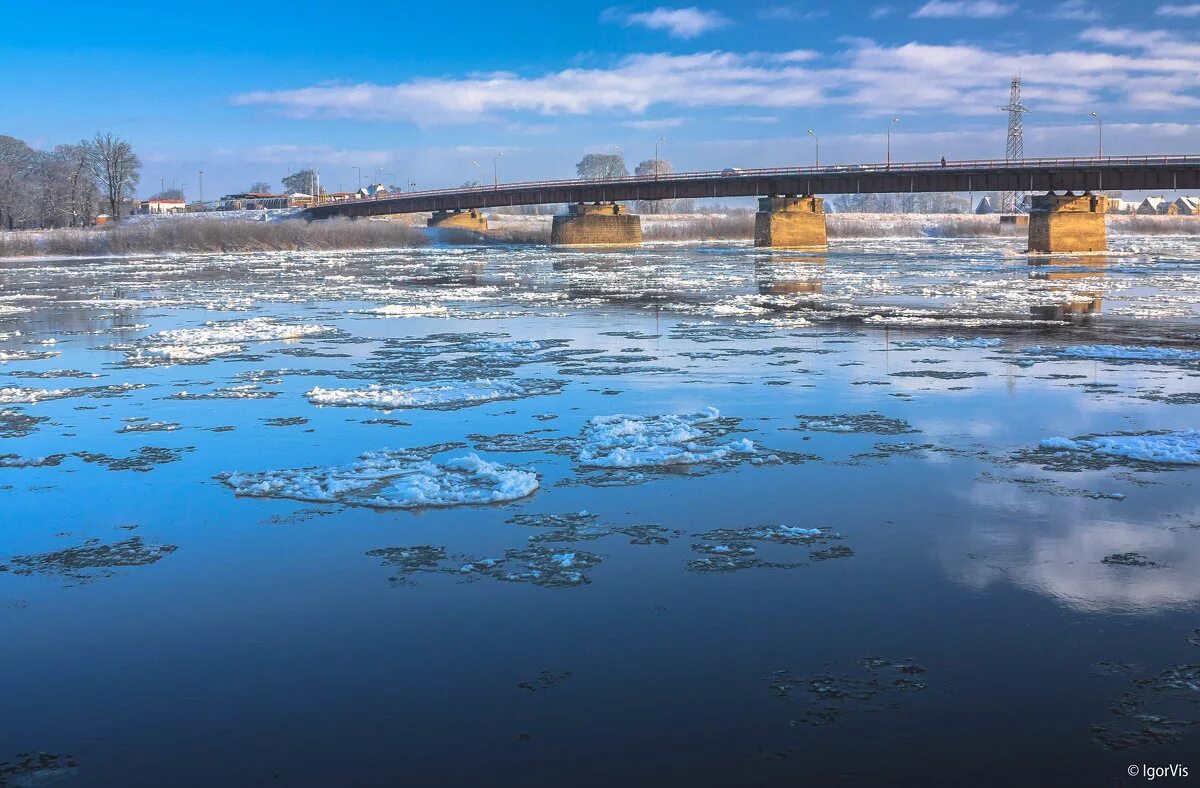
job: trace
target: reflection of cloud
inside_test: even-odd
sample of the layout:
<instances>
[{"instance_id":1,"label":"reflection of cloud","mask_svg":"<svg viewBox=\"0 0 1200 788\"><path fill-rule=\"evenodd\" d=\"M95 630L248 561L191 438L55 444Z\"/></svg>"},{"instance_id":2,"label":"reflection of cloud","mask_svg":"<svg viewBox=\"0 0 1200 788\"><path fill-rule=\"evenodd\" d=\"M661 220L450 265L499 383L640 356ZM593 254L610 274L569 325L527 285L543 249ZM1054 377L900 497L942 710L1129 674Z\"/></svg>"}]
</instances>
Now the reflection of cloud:
<instances>
[{"instance_id":1,"label":"reflection of cloud","mask_svg":"<svg viewBox=\"0 0 1200 788\"><path fill-rule=\"evenodd\" d=\"M943 545L942 561L950 575L971 588L982 589L1006 581L1080 610L1147 613L1185 606L1200 600L1200 533L1191 529L1171 530L1161 525L1095 519L1089 515L1098 506L1130 506L1126 503L1095 502L1078 496L1039 494L1016 484L979 482L963 494L979 507L999 509L1011 515L1001 526L990 520L961 534L962 542L949 541ZM1109 555L1132 552L1144 555L1162 567L1124 567L1100 563ZM1072 474L1070 485L1103 491L1105 474Z\"/></svg>"}]
</instances>

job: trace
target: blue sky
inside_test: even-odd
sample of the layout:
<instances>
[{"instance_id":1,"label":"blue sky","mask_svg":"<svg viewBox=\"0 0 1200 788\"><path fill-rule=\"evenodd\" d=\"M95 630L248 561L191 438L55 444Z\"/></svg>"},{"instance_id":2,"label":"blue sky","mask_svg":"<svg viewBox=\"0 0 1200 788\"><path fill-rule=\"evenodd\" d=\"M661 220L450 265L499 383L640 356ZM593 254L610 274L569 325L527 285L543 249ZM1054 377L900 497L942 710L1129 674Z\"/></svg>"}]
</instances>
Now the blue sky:
<instances>
[{"instance_id":1,"label":"blue sky","mask_svg":"<svg viewBox=\"0 0 1200 788\"><path fill-rule=\"evenodd\" d=\"M42 148L109 130L131 140L145 162L142 194L156 191L162 178L196 196L197 170L205 170L205 197L246 188L255 179L276 183L289 167L317 166L327 189L358 185L354 168L427 187L454 185L478 177L477 160L488 178L497 152L502 181L570 176L580 155L619 147L631 164L652 157L655 139L666 136L660 152L681 170L811 163L815 151L809 127L820 135L822 163L879 161L885 157L885 128L894 116L893 159L1003 157L1008 79L1019 70L1025 85L1027 156L1090 155L1096 148L1095 110L1105 119L1105 153L1200 153L1200 4L1185 0L1091 4L1085 0L940 0L843 4L754 0L675 4L485 3L333 3L123 4L113 24L94 3L0 1L0 61L8 66L0 93L0 131Z\"/></svg>"}]
</instances>

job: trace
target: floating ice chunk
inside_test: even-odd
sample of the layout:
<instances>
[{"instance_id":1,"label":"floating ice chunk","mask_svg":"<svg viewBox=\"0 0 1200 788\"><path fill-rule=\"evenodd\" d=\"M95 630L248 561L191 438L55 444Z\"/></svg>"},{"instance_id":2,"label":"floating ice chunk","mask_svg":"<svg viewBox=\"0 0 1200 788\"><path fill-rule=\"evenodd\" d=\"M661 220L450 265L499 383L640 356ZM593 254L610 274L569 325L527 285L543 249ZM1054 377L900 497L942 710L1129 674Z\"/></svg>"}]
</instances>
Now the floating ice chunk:
<instances>
[{"instance_id":1,"label":"floating ice chunk","mask_svg":"<svg viewBox=\"0 0 1200 788\"><path fill-rule=\"evenodd\" d=\"M580 466L601 468L631 468L696 464L720 460L739 454L753 454L757 449L752 441L742 439L722 444L715 443L711 434L703 427L716 423L720 415L717 409L709 407L702 411L680 415L633 416L620 414L593 418L584 426L584 444L579 455Z\"/></svg>"},{"instance_id":2,"label":"floating ice chunk","mask_svg":"<svg viewBox=\"0 0 1200 788\"><path fill-rule=\"evenodd\" d=\"M242 321L210 322L201 327L161 331L142 339L135 350L127 354L129 364L144 365L167 363L195 363L207 361L215 357L243 352L245 343L297 339L331 334L336 330L325 326L282 323L269 318L259 317Z\"/></svg>"},{"instance_id":3,"label":"floating ice chunk","mask_svg":"<svg viewBox=\"0 0 1200 788\"><path fill-rule=\"evenodd\" d=\"M220 474L216 478L230 487L240 496L283 498L383 508L421 508L505 502L527 497L539 487L537 473L483 460L473 453L439 464L420 459L411 452L382 450L363 454L358 461L347 466L244 473L237 472Z\"/></svg>"},{"instance_id":4,"label":"floating ice chunk","mask_svg":"<svg viewBox=\"0 0 1200 788\"><path fill-rule=\"evenodd\" d=\"M72 389L42 389L26 387L6 387L0 389L0 404L33 404L40 401L56 399L73 396L76 392Z\"/></svg>"},{"instance_id":5,"label":"floating ice chunk","mask_svg":"<svg viewBox=\"0 0 1200 788\"><path fill-rule=\"evenodd\" d=\"M1200 351L1151 346L1089 345L1076 345L1078 346L1053 347L1032 346L1026 349L1026 353L1056 355L1061 357L1112 360L1158 361L1191 361L1200 360Z\"/></svg>"},{"instance_id":6,"label":"floating ice chunk","mask_svg":"<svg viewBox=\"0 0 1200 788\"><path fill-rule=\"evenodd\" d=\"M361 406L388 409L413 408L456 409L494 401L515 399L558 392L563 385L557 381L542 380L488 379L481 378L470 381L450 381L418 384L392 388L377 385L356 389L327 389L317 386L305 394L314 405Z\"/></svg>"},{"instance_id":7,"label":"floating ice chunk","mask_svg":"<svg viewBox=\"0 0 1200 788\"><path fill-rule=\"evenodd\" d=\"M898 347L905 348L939 348L950 349L973 348L985 348L998 346L1004 343L1001 338L993 338L977 337L970 339L961 338L953 336L946 336L907 340L899 340L892 343Z\"/></svg>"},{"instance_id":8,"label":"floating ice chunk","mask_svg":"<svg viewBox=\"0 0 1200 788\"><path fill-rule=\"evenodd\" d=\"M389 304L377 307L364 311L374 314L385 316L406 317L429 316L443 316L448 314L447 307L437 304Z\"/></svg>"},{"instance_id":9,"label":"floating ice chunk","mask_svg":"<svg viewBox=\"0 0 1200 788\"><path fill-rule=\"evenodd\" d=\"M1039 445L1044 449L1062 451L1083 452L1153 463L1191 465L1200 465L1200 429L1165 433L1100 436L1090 436L1074 439L1058 436L1045 439Z\"/></svg>"},{"instance_id":10,"label":"floating ice chunk","mask_svg":"<svg viewBox=\"0 0 1200 788\"><path fill-rule=\"evenodd\" d=\"M216 357L235 354L244 351L244 345L222 343L205 345L160 345L151 347L141 348L127 355L127 359L130 363L167 361L174 362L191 362L206 361Z\"/></svg>"}]
</instances>

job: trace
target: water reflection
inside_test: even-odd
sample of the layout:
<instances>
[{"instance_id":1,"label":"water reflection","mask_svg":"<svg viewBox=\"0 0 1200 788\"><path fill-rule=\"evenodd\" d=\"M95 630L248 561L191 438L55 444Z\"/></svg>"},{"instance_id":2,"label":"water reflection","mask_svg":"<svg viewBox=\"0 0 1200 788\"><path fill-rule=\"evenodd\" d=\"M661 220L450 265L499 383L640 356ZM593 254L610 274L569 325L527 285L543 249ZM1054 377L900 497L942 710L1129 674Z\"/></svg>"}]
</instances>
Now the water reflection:
<instances>
[{"instance_id":1,"label":"water reflection","mask_svg":"<svg viewBox=\"0 0 1200 788\"><path fill-rule=\"evenodd\" d=\"M1104 284L1107 274L1107 267L1112 260L1106 256L1084 258L1058 258L1050 265L1045 261L1031 261L1029 265L1048 270L1031 270L1028 277L1032 280L1068 283L1060 286L1047 286L1045 294L1063 293L1065 297L1053 303L1032 305L1030 309L1031 316L1037 319L1056 321L1068 320L1074 317L1103 314ZM1091 286L1086 290L1078 290L1069 285L1076 282L1084 282Z\"/></svg>"},{"instance_id":2,"label":"water reflection","mask_svg":"<svg viewBox=\"0 0 1200 788\"><path fill-rule=\"evenodd\" d=\"M1023 485L1000 482L977 482L966 494L973 504L1010 513L1002 525L988 517L959 535L947 538L942 556L949 574L970 587L982 590L1000 582L1009 582L1081 611L1153 613L1190 606L1200 599L1200 540L1192 527L1174 527L1173 523L1193 520L1197 514L1195 503L1185 502L1178 511L1147 512L1146 522L1126 522L1114 519L1111 507L1125 505L1109 501L1098 501L1076 495L1038 495ZM1090 474L1071 483L1084 486L1104 484L1103 476ZM1112 557L1136 555L1143 565L1122 565Z\"/></svg>"}]
</instances>

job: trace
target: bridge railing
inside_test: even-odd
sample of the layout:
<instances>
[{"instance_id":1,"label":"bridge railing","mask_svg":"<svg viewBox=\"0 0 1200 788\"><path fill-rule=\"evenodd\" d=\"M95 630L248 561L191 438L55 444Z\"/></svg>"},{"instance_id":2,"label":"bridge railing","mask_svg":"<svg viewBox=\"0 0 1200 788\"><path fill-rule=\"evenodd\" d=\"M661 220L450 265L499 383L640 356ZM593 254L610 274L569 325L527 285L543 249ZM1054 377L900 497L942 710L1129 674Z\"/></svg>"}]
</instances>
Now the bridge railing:
<instances>
[{"instance_id":1,"label":"bridge railing","mask_svg":"<svg viewBox=\"0 0 1200 788\"><path fill-rule=\"evenodd\" d=\"M727 168L719 170L672 173L659 176L624 176L590 179L582 178L530 181L464 188L448 188L388 193L345 201L320 203L320 206L449 195L466 195L570 186L641 183L647 184L681 182L719 178L760 178L806 176L814 177L887 174L918 174L922 173L983 170L1038 169L1094 167L1200 165L1200 155L1162 155L1158 156L1123 156L1028 158L1016 161L989 159L954 160L925 162L905 162L772 168Z\"/></svg>"}]
</instances>

